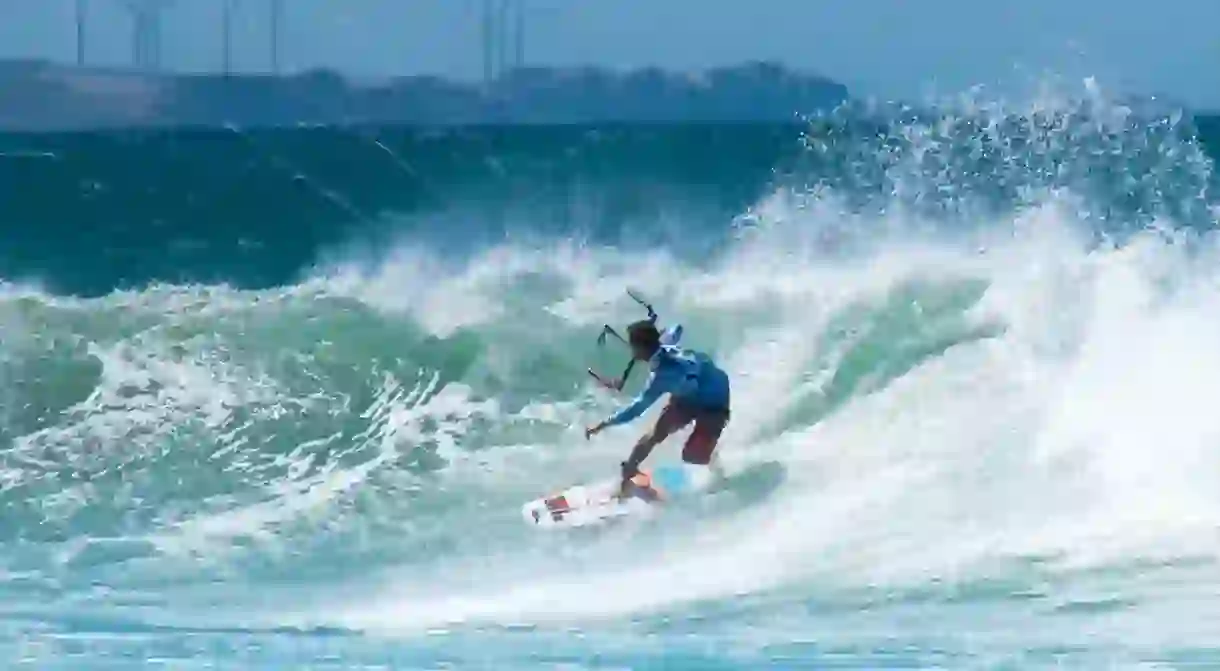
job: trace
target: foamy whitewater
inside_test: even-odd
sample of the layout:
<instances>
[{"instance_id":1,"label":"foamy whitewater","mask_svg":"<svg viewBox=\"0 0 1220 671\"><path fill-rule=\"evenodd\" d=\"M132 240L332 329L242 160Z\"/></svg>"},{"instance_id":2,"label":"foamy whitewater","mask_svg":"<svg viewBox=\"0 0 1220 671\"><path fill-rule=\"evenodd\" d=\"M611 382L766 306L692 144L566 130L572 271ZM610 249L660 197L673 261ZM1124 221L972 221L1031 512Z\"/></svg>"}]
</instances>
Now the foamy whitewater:
<instances>
[{"instance_id":1,"label":"foamy whitewater","mask_svg":"<svg viewBox=\"0 0 1220 671\"><path fill-rule=\"evenodd\" d=\"M1211 160L1176 124L1099 102L1091 88L1085 99L1016 109L971 105L929 119L896 117L889 154L820 122L803 142L812 162L839 172L772 186L730 221L724 245L711 257L683 255L682 242L642 249L563 236L499 244L453 257L403 235L383 253L332 252L301 281L263 290L204 283L159 283L84 299L55 294L17 277L0 300L0 515L0 657L35 668L411 669L1202 668L1220 664L1220 600L1216 521L1220 512L1220 242L1213 233ZM713 495L654 518L574 533L541 533L521 522L519 505L550 490L609 476L656 413L585 442L582 430L628 399L593 386L583 368L621 366L623 352L593 344L603 322L620 325L641 316L624 287L643 289L667 323L684 323L686 344L713 353L733 377L734 414L719 452L729 473L778 460L785 478L775 491ZM680 438L654 452L653 463L675 462Z\"/></svg>"}]
</instances>

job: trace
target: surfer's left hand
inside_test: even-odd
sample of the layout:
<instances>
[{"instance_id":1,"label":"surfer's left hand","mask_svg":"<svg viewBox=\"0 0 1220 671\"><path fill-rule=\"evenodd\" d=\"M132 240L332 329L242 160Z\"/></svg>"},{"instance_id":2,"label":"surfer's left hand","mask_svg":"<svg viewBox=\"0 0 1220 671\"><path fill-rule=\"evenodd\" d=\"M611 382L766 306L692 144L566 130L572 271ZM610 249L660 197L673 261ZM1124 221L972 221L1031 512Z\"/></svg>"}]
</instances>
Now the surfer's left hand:
<instances>
[{"instance_id":1,"label":"surfer's left hand","mask_svg":"<svg viewBox=\"0 0 1220 671\"><path fill-rule=\"evenodd\" d=\"M585 428L585 435L587 441L593 436L600 432L604 427L600 424L593 426Z\"/></svg>"}]
</instances>

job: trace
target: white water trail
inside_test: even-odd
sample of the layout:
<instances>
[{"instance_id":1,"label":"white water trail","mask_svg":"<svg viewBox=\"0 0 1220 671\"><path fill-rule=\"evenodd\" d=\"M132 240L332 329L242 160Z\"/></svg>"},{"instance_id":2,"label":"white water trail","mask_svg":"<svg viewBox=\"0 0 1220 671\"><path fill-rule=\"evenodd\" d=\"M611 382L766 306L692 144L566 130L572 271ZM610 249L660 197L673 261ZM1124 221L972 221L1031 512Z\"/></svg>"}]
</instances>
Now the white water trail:
<instances>
[{"instance_id":1,"label":"white water trail","mask_svg":"<svg viewBox=\"0 0 1220 671\"><path fill-rule=\"evenodd\" d=\"M1209 400L1220 397L1220 329L1212 317L1220 307L1220 281L1213 244L1200 252L1150 233L1119 249L1086 247L1066 210L1051 202L1018 222L1021 235L963 244L897 239L881 241L869 256L848 259L802 258L760 268L754 258L784 259L784 230L761 234L711 271L691 271L677 264L638 268L633 284L652 287L668 315L697 314L709 327L739 328L718 342L720 358L734 376L735 415L722 450L730 465L777 459L787 467L788 480L765 504L685 524L661 524L544 563L546 550L525 545L476 560L452 556L424 582L392 571L377 578L383 596L303 618L371 631L414 631L456 622L563 624L654 615L694 617L701 605L742 597L796 603L849 598L860 590L967 592L979 581L1013 580L1013 593L1063 581L1044 601L1010 606L1014 617L1107 598L1130 598L1137 606L1105 617L1103 630L1114 633L1177 597L1156 575L1142 573L1140 562L1200 561L1215 575L1214 521L1220 502L1211 456L1220 445L1220 415L1209 411ZM944 287L972 278L987 283L981 298L961 321L999 327L993 336L950 347L870 392L856 394L813 425L793 425L776 437L755 438L804 396L824 389L838 359L816 347L830 320L855 303L876 303L913 278ZM585 473L595 458L611 464L636 431L621 431L569 456L561 471L538 469L540 490ZM599 316L603 292L579 283L599 260L591 254L573 267L554 262L551 273L577 268L564 313ZM516 523L514 510L469 522L471 533ZM1119 589L1087 571L1107 567L1129 576ZM1171 622L1143 628L1145 638L1172 637ZM571 420L589 419L611 407L603 397L598 409ZM889 333L889 339L918 338L918 333ZM661 447L659 460L678 448ZM765 318L752 309L767 305Z\"/></svg>"}]
</instances>

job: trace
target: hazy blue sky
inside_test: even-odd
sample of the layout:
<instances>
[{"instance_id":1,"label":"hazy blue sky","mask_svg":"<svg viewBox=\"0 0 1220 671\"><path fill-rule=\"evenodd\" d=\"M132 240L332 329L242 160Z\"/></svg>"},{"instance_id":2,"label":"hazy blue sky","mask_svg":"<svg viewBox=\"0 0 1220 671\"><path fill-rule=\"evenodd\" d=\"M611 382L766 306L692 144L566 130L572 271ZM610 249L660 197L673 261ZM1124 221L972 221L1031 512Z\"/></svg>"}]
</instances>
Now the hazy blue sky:
<instances>
[{"instance_id":1,"label":"hazy blue sky","mask_svg":"<svg viewBox=\"0 0 1220 671\"><path fill-rule=\"evenodd\" d=\"M921 98L930 90L957 94L978 83L1007 93L1020 92L1045 71L1074 81L1090 74L1111 90L1163 94L1195 106L1220 107L1220 0L529 0L528 61L533 64L594 64L613 67L656 65L683 70L756 59L774 59L802 69L816 70L849 85L855 95L908 99ZM289 70L325 65L357 75L432 73L471 79L481 71L478 43L478 0L288 0L283 63ZM67 60L74 58L73 0L0 0L0 57L37 57ZM164 61L167 68L183 70L220 69L220 0L173 0L164 20ZM91 0L90 60L116 66L130 61L130 23L118 0ZM239 0L235 55L239 70L267 70L268 0Z\"/></svg>"}]
</instances>

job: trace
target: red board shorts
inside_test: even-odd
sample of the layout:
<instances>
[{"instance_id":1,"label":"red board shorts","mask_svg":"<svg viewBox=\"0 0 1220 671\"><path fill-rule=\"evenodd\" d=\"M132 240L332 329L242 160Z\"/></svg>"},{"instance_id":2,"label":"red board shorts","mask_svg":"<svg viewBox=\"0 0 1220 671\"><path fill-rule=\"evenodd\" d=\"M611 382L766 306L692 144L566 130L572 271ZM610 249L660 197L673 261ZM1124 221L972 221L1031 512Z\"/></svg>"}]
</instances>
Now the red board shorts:
<instances>
[{"instance_id":1,"label":"red board shorts","mask_svg":"<svg viewBox=\"0 0 1220 671\"><path fill-rule=\"evenodd\" d=\"M672 399L657 420L653 433L657 442L661 442L693 421L695 425L685 444L682 454L683 461L695 465L708 465L722 433L729 420L730 414L728 410L713 410L700 408Z\"/></svg>"}]
</instances>

